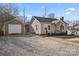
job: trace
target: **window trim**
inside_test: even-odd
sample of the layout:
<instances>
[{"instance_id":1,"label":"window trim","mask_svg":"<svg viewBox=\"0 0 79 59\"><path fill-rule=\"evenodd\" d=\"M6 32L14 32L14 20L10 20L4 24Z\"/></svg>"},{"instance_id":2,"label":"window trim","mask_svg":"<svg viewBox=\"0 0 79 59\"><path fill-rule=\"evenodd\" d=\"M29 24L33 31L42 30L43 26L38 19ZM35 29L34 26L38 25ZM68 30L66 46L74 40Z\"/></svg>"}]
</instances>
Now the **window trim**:
<instances>
[{"instance_id":1,"label":"window trim","mask_svg":"<svg viewBox=\"0 0 79 59\"><path fill-rule=\"evenodd\" d=\"M50 25L48 25L48 30L50 30Z\"/></svg>"}]
</instances>

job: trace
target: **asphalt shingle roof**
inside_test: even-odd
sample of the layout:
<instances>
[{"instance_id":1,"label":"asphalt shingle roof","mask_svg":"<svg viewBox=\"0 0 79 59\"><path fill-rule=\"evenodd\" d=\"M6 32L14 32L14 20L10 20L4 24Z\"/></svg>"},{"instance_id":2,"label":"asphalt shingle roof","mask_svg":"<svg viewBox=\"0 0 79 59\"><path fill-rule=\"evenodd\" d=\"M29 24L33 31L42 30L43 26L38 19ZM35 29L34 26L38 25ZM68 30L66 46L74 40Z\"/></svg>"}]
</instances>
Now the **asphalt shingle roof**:
<instances>
[{"instance_id":1,"label":"asphalt shingle roof","mask_svg":"<svg viewBox=\"0 0 79 59\"><path fill-rule=\"evenodd\" d=\"M58 20L59 19L53 18L48 18L35 16L33 17L36 18L38 21L43 22L50 22Z\"/></svg>"}]
</instances>

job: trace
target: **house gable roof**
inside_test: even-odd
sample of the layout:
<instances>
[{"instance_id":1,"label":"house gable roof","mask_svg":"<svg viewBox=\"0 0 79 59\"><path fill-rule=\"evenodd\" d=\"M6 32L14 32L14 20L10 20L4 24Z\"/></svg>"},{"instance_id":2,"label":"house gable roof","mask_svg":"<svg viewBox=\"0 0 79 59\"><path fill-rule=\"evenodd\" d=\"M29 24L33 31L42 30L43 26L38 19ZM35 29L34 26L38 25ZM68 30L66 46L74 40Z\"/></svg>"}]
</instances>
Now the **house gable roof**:
<instances>
[{"instance_id":1,"label":"house gable roof","mask_svg":"<svg viewBox=\"0 0 79 59\"><path fill-rule=\"evenodd\" d=\"M13 23L23 24L23 23L15 18L16 19L9 20L11 21L4 22L4 24Z\"/></svg>"},{"instance_id":2,"label":"house gable roof","mask_svg":"<svg viewBox=\"0 0 79 59\"><path fill-rule=\"evenodd\" d=\"M53 18L46 18L44 17L32 16L40 22L50 22L58 20L59 19Z\"/></svg>"},{"instance_id":3,"label":"house gable roof","mask_svg":"<svg viewBox=\"0 0 79 59\"><path fill-rule=\"evenodd\" d=\"M33 16L31 19L30 25L35 19L39 21L39 22L46 23L55 23L56 24L62 22L61 21L61 20L54 18L49 18L43 17ZM66 24L69 24L64 21L62 21L63 22Z\"/></svg>"}]
</instances>

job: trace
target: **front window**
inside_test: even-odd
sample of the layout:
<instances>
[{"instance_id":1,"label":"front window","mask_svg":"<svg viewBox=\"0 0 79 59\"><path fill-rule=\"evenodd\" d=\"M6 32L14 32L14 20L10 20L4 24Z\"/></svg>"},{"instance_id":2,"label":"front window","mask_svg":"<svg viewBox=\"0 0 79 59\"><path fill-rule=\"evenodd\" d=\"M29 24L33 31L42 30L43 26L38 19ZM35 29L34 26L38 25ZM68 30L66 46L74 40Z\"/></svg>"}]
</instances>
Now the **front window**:
<instances>
[{"instance_id":1,"label":"front window","mask_svg":"<svg viewBox=\"0 0 79 59\"><path fill-rule=\"evenodd\" d=\"M48 30L50 30L50 25L48 25Z\"/></svg>"},{"instance_id":2,"label":"front window","mask_svg":"<svg viewBox=\"0 0 79 59\"><path fill-rule=\"evenodd\" d=\"M46 26L44 29L47 31L47 30Z\"/></svg>"}]
</instances>

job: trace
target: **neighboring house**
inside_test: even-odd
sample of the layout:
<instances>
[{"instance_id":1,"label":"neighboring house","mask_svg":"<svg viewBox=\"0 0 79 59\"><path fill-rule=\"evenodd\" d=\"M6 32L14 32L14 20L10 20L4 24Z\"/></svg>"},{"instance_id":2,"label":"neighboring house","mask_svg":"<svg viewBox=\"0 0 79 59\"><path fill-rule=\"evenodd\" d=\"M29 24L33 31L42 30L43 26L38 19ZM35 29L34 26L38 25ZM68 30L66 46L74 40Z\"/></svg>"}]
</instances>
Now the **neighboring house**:
<instances>
[{"instance_id":1,"label":"neighboring house","mask_svg":"<svg viewBox=\"0 0 79 59\"><path fill-rule=\"evenodd\" d=\"M20 21L15 18L14 19L2 22L0 22L0 26L2 30L3 28L4 35L11 34L23 34L24 32L24 24Z\"/></svg>"},{"instance_id":2,"label":"neighboring house","mask_svg":"<svg viewBox=\"0 0 79 59\"><path fill-rule=\"evenodd\" d=\"M60 18L60 20L59 20L55 18L49 18L43 17L33 16L30 23L30 32L37 34L40 34L38 35L42 34L46 34L46 32L53 34L55 34L66 33L67 31L67 25L69 25L65 22L64 21L64 17Z\"/></svg>"},{"instance_id":3,"label":"neighboring house","mask_svg":"<svg viewBox=\"0 0 79 59\"><path fill-rule=\"evenodd\" d=\"M73 27L75 30L75 35L79 35L79 24L74 25Z\"/></svg>"},{"instance_id":4,"label":"neighboring house","mask_svg":"<svg viewBox=\"0 0 79 59\"><path fill-rule=\"evenodd\" d=\"M76 25L70 26L69 26L67 30L67 34L70 35L79 35L79 24Z\"/></svg>"},{"instance_id":5,"label":"neighboring house","mask_svg":"<svg viewBox=\"0 0 79 59\"><path fill-rule=\"evenodd\" d=\"M73 25L73 29L74 28L78 30L79 28L79 24L75 24L77 25Z\"/></svg>"},{"instance_id":6,"label":"neighboring house","mask_svg":"<svg viewBox=\"0 0 79 59\"><path fill-rule=\"evenodd\" d=\"M68 26L67 31L67 35L71 35L75 34L76 31L77 30L72 27L74 26Z\"/></svg>"}]
</instances>

